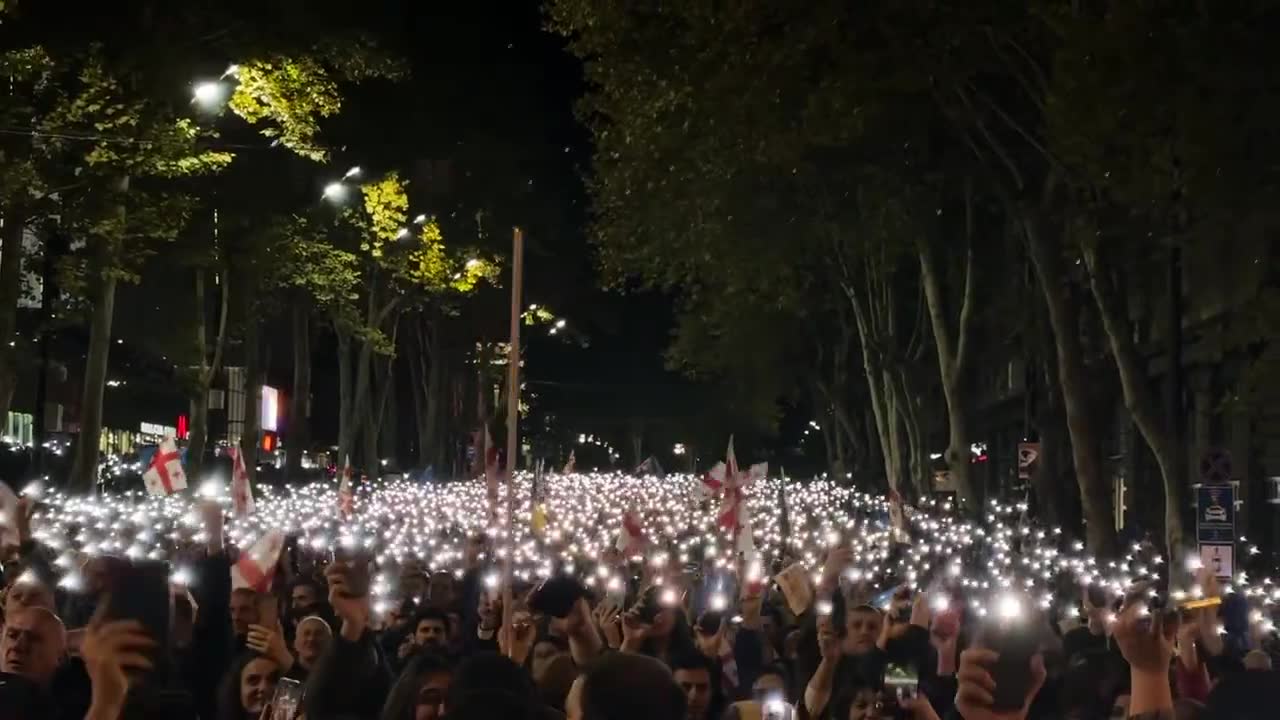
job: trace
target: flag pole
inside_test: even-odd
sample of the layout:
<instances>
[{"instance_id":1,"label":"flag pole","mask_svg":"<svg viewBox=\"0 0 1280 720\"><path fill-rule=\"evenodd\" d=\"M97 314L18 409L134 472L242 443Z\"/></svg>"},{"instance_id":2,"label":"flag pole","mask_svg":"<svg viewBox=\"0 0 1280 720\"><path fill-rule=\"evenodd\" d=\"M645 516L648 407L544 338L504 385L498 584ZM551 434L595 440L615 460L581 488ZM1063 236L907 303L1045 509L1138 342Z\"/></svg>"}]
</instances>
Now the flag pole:
<instances>
[{"instance_id":1,"label":"flag pole","mask_svg":"<svg viewBox=\"0 0 1280 720\"><path fill-rule=\"evenodd\" d=\"M523 262L523 231L517 227L513 231L512 283L507 390L507 440L506 459L507 481L506 524L506 552L503 560L503 631L511 638L513 608L512 571L514 549L513 520L515 509L515 495L514 474L518 452L518 439L517 435L520 389L520 333Z\"/></svg>"}]
</instances>

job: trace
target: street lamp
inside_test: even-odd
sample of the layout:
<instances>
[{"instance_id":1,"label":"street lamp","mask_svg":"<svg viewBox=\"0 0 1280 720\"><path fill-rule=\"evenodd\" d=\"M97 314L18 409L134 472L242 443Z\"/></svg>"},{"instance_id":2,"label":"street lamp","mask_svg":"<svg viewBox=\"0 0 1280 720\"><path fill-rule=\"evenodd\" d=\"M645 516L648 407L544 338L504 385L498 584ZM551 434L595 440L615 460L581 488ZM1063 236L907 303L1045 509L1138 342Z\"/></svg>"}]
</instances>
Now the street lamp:
<instances>
[{"instance_id":1,"label":"street lamp","mask_svg":"<svg viewBox=\"0 0 1280 720\"><path fill-rule=\"evenodd\" d=\"M673 453L677 456L681 456L685 455L686 451L685 445L682 443L676 443L673 448Z\"/></svg>"},{"instance_id":2,"label":"street lamp","mask_svg":"<svg viewBox=\"0 0 1280 720\"><path fill-rule=\"evenodd\" d=\"M208 81L199 83L195 86L193 96L193 103L197 104L207 109L214 109L222 103L225 93L224 87L220 82Z\"/></svg>"},{"instance_id":3,"label":"street lamp","mask_svg":"<svg viewBox=\"0 0 1280 720\"><path fill-rule=\"evenodd\" d=\"M342 182L331 182L325 186L323 193L323 197L328 200L335 202L340 202L344 200L347 194L347 188Z\"/></svg>"}]
</instances>

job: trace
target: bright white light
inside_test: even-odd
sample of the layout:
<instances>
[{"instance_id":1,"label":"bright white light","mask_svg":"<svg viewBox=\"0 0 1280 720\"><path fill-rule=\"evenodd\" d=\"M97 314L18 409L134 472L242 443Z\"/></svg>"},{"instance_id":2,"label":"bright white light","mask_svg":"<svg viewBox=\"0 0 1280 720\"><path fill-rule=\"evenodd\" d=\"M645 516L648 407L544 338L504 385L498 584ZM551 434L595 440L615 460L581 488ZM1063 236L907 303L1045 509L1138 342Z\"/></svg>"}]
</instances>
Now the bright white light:
<instances>
[{"instance_id":1,"label":"bright white light","mask_svg":"<svg viewBox=\"0 0 1280 720\"><path fill-rule=\"evenodd\" d=\"M323 197L328 200L335 202L341 202L346 198L348 191L346 186L340 182L332 182L325 186L323 193Z\"/></svg>"},{"instance_id":2,"label":"bright white light","mask_svg":"<svg viewBox=\"0 0 1280 720\"><path fill-rule=\"evenodd\" d=\"M1022 613L1022 605L1018 597L1012 594L1005 594L1000 596L997 602L996 609L997 614L1001 619L1012 620L1021 617Z\"/></svg>"},{"instance_id":3,"label":"bright white light","mask_svg":"<svg viewBox=\"0 0 1280 720\"><path fill-rule=\"evenodd\" d=\"M831 601L827 600L819 600L815 605L816 612L820 615L830 615L833 610L833 605Z\"/></svg>"},{"instance_id":4,"label":"bright white light","mask_svg":"<svg viewBox=\"0 0 1280 720\"><path fill-rule=\"evenodd\" d=\"M498 587L500 579L496 571L486 574L483 580L485 587L490 590L495 589Z\"/></svg>"},{"instance_id":5,"label":"bright white light","mask_svg":"<svg viewBox=\"0 0 1280 720\"><path fill-rule=\"evenodd\" d=\"M222 78L231 77L237 77L241 67L237 64L230 64L222 76Z\"/></svg>"},{"instance_id":6,"label":"bright white light","mask_svg":"<svg viewBox=\"0 0 1280 720\"><path fill-rule=\"evenodd\" d=\"M728 606L728 602L723 593L713 593L710 599L710 609L715 612L723 612Z\"/></svg>"},{"instance_id":7,"label":"bright white light","mask_svg":"<svg viewBox=\"0 0 1280 720\"><path fill-rule=\"evenodd\" d=\"M665 588L660 596L660 602L663 606L672 607L676 605L678 601L678 597L676 591L670 588Z\"/></svg>"},{"instance_id":8,"label":"bright white light","mask_svg":"<svg viewBox=\"0 0 1280 720\"><path fill-rule=\"evenodd\" d=\"M481 261L475 258L471 258L466 261L465 266L466 270L473 270L481 264Z\"/></svg>"},{"instance_id":9,"label":"bright white light","mask_svg":"<svg viewBox=\"0 0 1280 720\"><path fill-rule=\"evenodd\" d=\"M193 578L193 574L188 568L180 566L174 570L171 576L171 583L183 586L189 586L191 583Z\"/></svg>"},{"instance_id":10,"label":"bright white light","mask_svg":"<svg viewBox=\"0 0 1280 720\"><path fill-rule=\"evenodd\" d=\"M930 605L935 612L945 612L949 607L949 598L944 594L938 593L932 597Z\"/></svg>"},{"instance_id":11,"label":"bright white light","mask_svg":"<svg viewBox=\"0 0 1280 720\"><path fill-rule=\"evenodd\" d=\"M198 495L201 497L211 499L218 497L222 489L221 483L215 479L208 479L201 484L198 490Z\"/></svg>"},{"instance_id":12,"label":"bright white light","mask_svg":"<svg viewBox=\"0 0 1280 720\"><path fill-rule=\"evenodd\" d=\"M413 222L420 225L425 224L427 220L427 215L423 214L420 214L414 218ZM536 306L531 306L531 309L536 309Z\"/></svg>"},{"instance_id":13,"label":"bright white light","mask_svg":"<svg viewBox=\"0 0 1280 720\"><path fill-rule=\"evenodd\" d=\"M566 320L562 319L558 319L555 324L556 329L562 329L567 325Z\"/></svg>"},{"instance_id":14,"label":"bright white light","mask_svg":"<svg viewBox=\"0 0 1280 720\"><path fill-rule=\"evenodd\" d=\"M343 175L343 180L360 177L362 173L362 169L358 166L353 166Z\"/></svg>"},{"instance_id":15,"label":"bright white light","mask_svg":"<svg viewBox=\"0 0 1280 720\"><path fill-rule=\"evenodd\" d=\"M224 100L224 89L221 83L210 81L200 83L196 85L193 94L194 102L205 107L211 107L219 105Z\"/></svg>"}]
</instances>

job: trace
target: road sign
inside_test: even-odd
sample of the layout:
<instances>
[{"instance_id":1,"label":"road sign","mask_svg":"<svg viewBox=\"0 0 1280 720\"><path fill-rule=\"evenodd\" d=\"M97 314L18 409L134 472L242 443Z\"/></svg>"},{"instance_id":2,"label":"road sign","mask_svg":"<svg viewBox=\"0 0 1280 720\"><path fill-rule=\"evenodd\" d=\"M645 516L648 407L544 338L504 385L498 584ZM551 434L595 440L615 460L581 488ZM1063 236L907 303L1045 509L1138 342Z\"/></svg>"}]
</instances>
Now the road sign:
<instances>
[{"instance_id":1,"label":"road sign","mask_svg":"<svg viewBox=\"0 0 1280 720\"><path fill-rule=\"evenodd\" d=\"M1233 475L1232 458L1230 452L1223 448L1210 448L1203 453L1199 465L1199 470L1201 481L1206 484L1219 484L1231 482Z\"/></svg>"},{"instance_id":2,"label":"road sign","mask_svg":"<svg viewBox=\"0 0 1280 720\"><path fill-rule=\"evenodd\" d=\"M1233 545L1200 544L1199 548L1201 561L1204 567L1210 569L1217 578L1229 578L1233 576Z\"/></svg>"},{"instance_id":3,"label":"road sign","mask_svg":"<svg viewBox=\"0 0 1280 720\"><path fill-rule=\"evenodd\" d=\"M1235 488L1231 485L1201 485L1197 490L1197 538L1202 543L1235 543Z\"/></svg>"}]
</instances>

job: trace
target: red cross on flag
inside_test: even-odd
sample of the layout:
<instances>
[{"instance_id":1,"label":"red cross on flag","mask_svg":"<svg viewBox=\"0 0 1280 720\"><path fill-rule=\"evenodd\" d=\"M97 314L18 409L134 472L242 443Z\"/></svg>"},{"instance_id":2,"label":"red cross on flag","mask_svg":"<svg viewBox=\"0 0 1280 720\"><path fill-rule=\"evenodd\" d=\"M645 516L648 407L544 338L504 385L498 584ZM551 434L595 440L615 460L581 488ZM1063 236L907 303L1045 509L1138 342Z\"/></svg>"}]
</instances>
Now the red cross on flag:
<instances>
[{"instance_id":1,"label":"red cross on flag","mask_svg":"<svg viewBox=\"0 0 1280 720\"><path fill-rule=\"evenodd\" d=\"M339 511L344 516L349 516L353 513L354 507L354 490L352 484L352 470L348 456L345 460L345 464L342 473L338 494Z\"/></svg>"},{"instance_id":2,"label":"red cross on flag","mask_svg":"<svg viewBox=\"0 0 1280 720\"><path fill-rule=\"evenodd\" d=\"M187 480L181 464L181 457L173 438L167 436L160 444L150 467L143 475L144 484L148 492L153 495L168 495L187 487Z\"/></svg>"},{"instance_id":3,"label":"red cross on flag","mask_svg":"<svg viewBox=\"0 0 1280 720\"><path fill-rule=\"evenodd\" d=\"M246 466L241 449L235 446L230 446L227 451L233 462L232 475L232 490L233 512L238 517L243 517L253 513L255 506L254 499Z\"/></svg>"},{"instance_id":4,"label":"red cross on flag","mask_svg":"<svg viewBox=\"0 0 1280 720\"><path fill-rule=\"evenodd\" d=\"M739 471L731 435L725 462L719 463L702 478L701 488L704 495L711 498L720 493L721 503L717 518L718 524L734 537L737 549L746 552L754 549L750 516L744 491L758 480L763 480L767 475L768 463L760 463L752 466L744 473Z\"/></svg>"},{"instance_id":5,"label":"red cross on flag","mask_svg":"<svg viewBox=\"0 0 1280 720\"><path fill-rule=\"evenodd\" d=\"M627 557L639 556L643 551L646 541L638 514L634 512L627 512L623 514L621 530L616 545L617 549Z\"/></svg>"},{"instance_id":6,"label":"red cross on flag","mask_svg":"<svg viewBox=\"0 0 1280 720\"><path fill-rule=\"evenodd\" d=\"M273 577L284 543L284 533L278 530L271 530L261 537L246 552L242 552L236 563L230 570L233 590L237 588L250 588L259 592L270 592Z\"/></svg>"}]
</instances>

